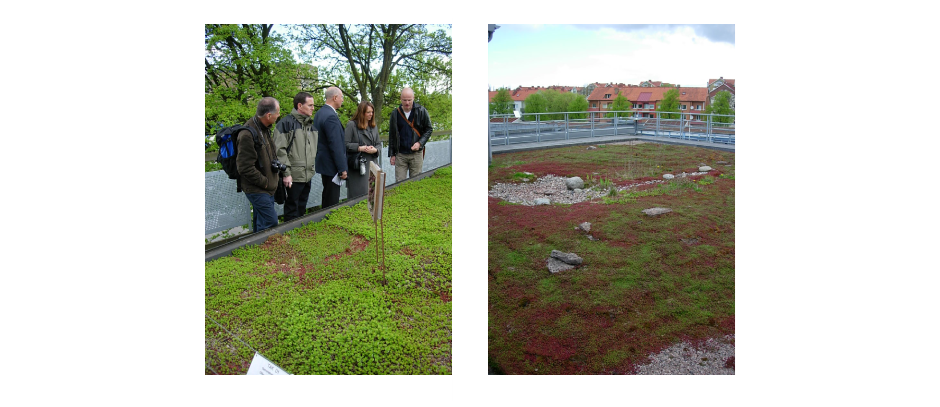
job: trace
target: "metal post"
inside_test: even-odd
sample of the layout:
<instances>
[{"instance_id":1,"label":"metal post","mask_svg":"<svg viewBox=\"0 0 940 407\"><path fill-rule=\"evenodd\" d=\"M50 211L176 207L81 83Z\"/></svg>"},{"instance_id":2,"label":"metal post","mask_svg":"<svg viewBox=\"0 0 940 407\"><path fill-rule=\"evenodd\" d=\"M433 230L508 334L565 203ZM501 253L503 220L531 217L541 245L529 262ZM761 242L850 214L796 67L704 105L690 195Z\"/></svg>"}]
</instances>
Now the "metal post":
<instances>
[{"instance_id":1,"label":"metal post","mask_svg":"<svg viewBox=\"0 0 940 407\"><path fill-rule=\"evenodd\" d=\"M565 139L568 140L569 138L569 115L566 111L565 116Z\"/></svg>"},{"instance_id":2,"label":"metal post","mask_svg":"<svg viewBox=\"0 0 940 407\"><path fill-rule=\"evenodd\" d=\"M489 130L490 126L490 122L487 118L486 125L486 132L487 144L486 151L489 156L489 164L493 164L493 150L492 152L493 140L489 138L492 137ZM489 30L489 34L486 38L486 42L488 43L493 40L493 33L499 26L495 24L491 24L486 28ZM454 142L454 136L451 132L450 140L451 150L453 150ZM506 139L506 143L509 143L509 137L507 134ZM453 157L451 157L451 162L453 162Z\"/></svg>"},{"instance_id":3,"label":"metal post","mask_svg":"<svg viewBox=\"0 0 940 407\"><path fill-rule=\"evenodd\" d=\"M706 135L711 141L711 115L706 115Z\"/></svg>"},{"instance_id":4,"label":"metal post","mask_svg":"<svg viewBox=\"0 0 940 407\"><path fill-rule=\"evenodd\" d=\"M537 142L540 142L540 126L541 128L540 121L540 116L539 118L540 113L536 113L536 119L537 129L536 127L537 133Z\"/></svg>"},{"instance_id":5,"label":"metal post","mask_svg":"<svg viewBox=\"0 0 940 407\"><path fill-rule=\"evenodd\" d=\"M683 116L680 112L679 127L679 138L682 139L683 139L682 123L683 123Z\"/></svg>"},{"instance_id":6,"label":"metal post","mask_svg":"<svg viewBox=\"0 0 940 407\"><path fill-rule=\"evenodd\" d=\"M658 114L657 113L655 120L656 118L655 136L659 137L660 124L660 120L661 116Z\"/></svg>"}]
</instances>

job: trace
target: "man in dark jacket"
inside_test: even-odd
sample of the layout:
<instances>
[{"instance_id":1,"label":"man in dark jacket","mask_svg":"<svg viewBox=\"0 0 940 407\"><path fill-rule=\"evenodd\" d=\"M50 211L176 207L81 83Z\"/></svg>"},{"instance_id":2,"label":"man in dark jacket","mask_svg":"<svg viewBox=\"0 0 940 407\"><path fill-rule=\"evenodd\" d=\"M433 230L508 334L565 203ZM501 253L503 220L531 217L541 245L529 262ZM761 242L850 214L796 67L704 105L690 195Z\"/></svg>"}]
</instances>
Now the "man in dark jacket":
<instances>
[{"instance_id":1,"label":"man in dark jacket","mask_svg":"<svg viewBox=\"0 0 940 407\"><path fill-rule=\"evenodd\" d=\"M343 101L342 92L336 87L331 87L325 90L326 105L319 110L314 117L314 127L318 134L318 140L315 163L315 172L320 174L323 186L321 208L332 206L339 202L340 190L341 185L336 183L334 179L338 182L347 178L347 166L344 137L344 129L339 119L337 111Z\"/></svg>"},{"instance_id":2,"label":"man in dark jacket","mask_svg":"<svg viewBox=\"0 0 940 407\"><path fill-rule=\"evenodd\" d=\"M277 157L280 162L286 166L284 173L283 183L287 190L287 197L284 206L284 221L288 222L305 214L312 181L315 174L314 163L317 147L317 133L313 127L313 119L314 101L312 95L306 92L300 92L293 99L294 107L290 114L281 119L275 127L274 137Z\"/></svg>"},{"instance_id":3,"label":"man in dark jacket","mask_svg":"<svg viewBox=\"0 0 940 407\"><path fill-rule=\"evenodd\" d=\"M242 130L237 134L238 146L236 164L239 175L238 183L253 207L252 231L257 232L277 225L277 216L274 196L279 180L278 172L272 167L272 162L275 158L275 147L273 138L270 131L270 126L276 122L279 116L279 103L273 97L265 97L260 100L255 115L244 124L256 131L258 146L250 130Z\"/></svg>"},{"instance_id":4,"label":"man in dark jacket","mask_svg":"<svg viewBox=\"0 0 940 407\"><path fill-rule=\"evenodd\" d=\"M389 135L389 152L390 162L395 168L396 182L415 176L422 171L424 148L430 137L433 130L427 110L422 106L414 102L414 91L409 88L403 88L400 97L401 105L390 114Z\"/></svg>"}]
</instances>

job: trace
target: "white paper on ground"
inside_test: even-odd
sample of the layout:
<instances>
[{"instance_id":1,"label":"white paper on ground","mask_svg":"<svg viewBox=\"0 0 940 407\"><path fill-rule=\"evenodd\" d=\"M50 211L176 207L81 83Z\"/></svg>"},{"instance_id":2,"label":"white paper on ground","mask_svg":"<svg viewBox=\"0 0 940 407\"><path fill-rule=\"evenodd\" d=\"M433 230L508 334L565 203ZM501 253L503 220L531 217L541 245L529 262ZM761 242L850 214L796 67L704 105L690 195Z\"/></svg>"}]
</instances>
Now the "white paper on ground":
<instances>
[{"instance_id":1,"label":"white paper on ground","mask_svg":"<svg viewBox=\"0 0 940 407\"><path fill-rule=\"evenodd\" d=\"M290 374L282 370L277 366L268 360L260 354L256 352L246 375L290 375Z\"/></svg>"}]
</instances>

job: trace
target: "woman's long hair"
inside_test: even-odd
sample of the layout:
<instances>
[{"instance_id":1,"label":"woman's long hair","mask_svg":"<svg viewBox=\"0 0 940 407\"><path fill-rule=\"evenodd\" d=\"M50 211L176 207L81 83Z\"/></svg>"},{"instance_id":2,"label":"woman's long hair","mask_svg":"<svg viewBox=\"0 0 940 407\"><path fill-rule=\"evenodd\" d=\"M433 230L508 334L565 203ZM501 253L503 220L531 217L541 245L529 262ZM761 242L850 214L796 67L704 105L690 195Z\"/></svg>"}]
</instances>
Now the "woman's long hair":
<instances>
[{"instance_id":1,"label":"woman's long hair","mask_svg":"<svg viewBox=\"0 0 940 407\"><path fill-rule=\"evenodd\" d=\"M353 118L356 124L359 129L365 129L368 127L376 127L376 123L375 119L376 115L375 109L371 102L365 101L359 104L356 112ZM373 115L371 119L367 122L365 118L366 111L367 107L373 109Z\"/></svg>"}]
</instances>

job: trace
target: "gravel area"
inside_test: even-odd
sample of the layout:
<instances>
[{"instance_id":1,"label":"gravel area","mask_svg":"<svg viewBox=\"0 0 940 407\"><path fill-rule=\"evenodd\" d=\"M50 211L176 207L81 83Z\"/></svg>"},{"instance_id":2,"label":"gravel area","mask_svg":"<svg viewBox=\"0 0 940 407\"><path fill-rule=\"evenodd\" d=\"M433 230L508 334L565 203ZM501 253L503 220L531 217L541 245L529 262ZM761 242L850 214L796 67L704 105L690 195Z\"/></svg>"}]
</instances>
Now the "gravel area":
<instances>
[{"instance_id":1,"label":"gravel area","mask_svg":"<svg viewBox=\"0 0 940 407\"><path fill-rule=\"evenodd\" d=\"M670 347L656 354L650 355L651 363L644 365L637 366L636 375L735 375L734 362L734 335L732 334L716 339L709 339L700 346L696 347L689 343L681 343ZM489 367L488 375L501 374Z\"/></svg>"},{"instance_id":2,"label":"gravel area","mask_svg":"<svg viewBox=\"0 0 940 407\"><path fill-rule=\"evenodd\" d=\"M549 174L532 182L512 183L496 183L489 192L489 196L502 199L510 202L534 207L536 199L549 199L551 203L572 204L608 195L608 190L598 190L591 188L575 191L568 190L565 184L565 178ZM633 183L616 187L619 193L638 186L663 183L668 181L659 179ZM706 174L706 172L676 173L676 178Z\"/></svg>"},{"instance_id":3,"label":"gravel area","mask_svg":"<svg viewBox=\"0 0 940 407\"><path fill-rule=\"evenodd\" d=\"M728 359L734 357L734 334L716 339L710 339L697 348L688 343L681 343L670 347L654 355L650 355L651 363L637 367L637 375L734 375L734 359Z\"/></svg>"}]
</instances>

